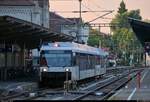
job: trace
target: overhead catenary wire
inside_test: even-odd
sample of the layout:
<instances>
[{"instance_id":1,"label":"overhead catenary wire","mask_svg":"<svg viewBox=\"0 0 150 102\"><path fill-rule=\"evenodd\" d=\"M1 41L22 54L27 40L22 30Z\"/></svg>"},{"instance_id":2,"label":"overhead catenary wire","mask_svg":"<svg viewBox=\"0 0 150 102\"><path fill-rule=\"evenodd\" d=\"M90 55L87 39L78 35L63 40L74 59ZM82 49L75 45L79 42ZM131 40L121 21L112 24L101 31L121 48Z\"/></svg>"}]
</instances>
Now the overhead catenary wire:
<instances>
[{"instance_id":1,"label":"overhead catenary wire","mask_svg":"<svg viewBox=\"0 0 150 102\"><path fill-rule=\"evenodd\" d=\"M112 13L114 10L101 10L101 11L95 11L83 4L83 3L80 2L80 0L51 0L51 1L77 1L81 3L81 5L88 9L88 10L84 10L84 11L54 11L54 12L58 12L58 13L78 13L81 14L81 13L87 13L87 12L91 12L94 13L95 15L99 17L96 17L95 19L92 20L85 23L89 23L99 19L101 18L101 19L111 19L111 18L107 18L103 16L109 15L108 14ZM96 14L96 12L108 12L102 15L98 15L98 14ZM98 8L101 8L97 5L96 5ZM82 1L82 0L81 1ZM95 4L94 4L95 5Z\"/></svg>"},{"instance_id":2,"label":"overhead catenary wire","mask_svg":"<svg viewBox=\"0 0 150 102\"><path fill-rule=\"evenodd\" d=\"M93 12L93 10L86 6L82 3L82 7L83 6L92 12L97 16L100 16L96 14Z\"/></svg>"},{"instance_id":3,"label":"overhead catenary wire","mask_svg":"<svg viewBox=\"0 0 150 102\"><path fill-rule=\"evenodd\" d=\"M50 12L63 13L79 13L79 11L57 11L54 10ZM84 13L91 12L95 13L93 12L109 12L111 10L106 10L96 11L92 11L88 10L90 11L86 10L83 10L80 12Z\"/></svg>"},{"instance_id":4,"label":"overhead catenary wire","mask_svg":"<svg viewBox=\"0 0 150 102\"><path fill-rule=\"evenodd\" d=\"M96 15L96 11L94 11L90 8L82 3L82 7L83 6L89 10L91 11L88 11L93 13L97 16L102 16L97 14ZM97 11L100 12L110 12L114 10L100 10L102 11ZM111 18L101 17L101 19L113 19Z\"/></svg>"},{"instance_id":5,"label":"overhead catenary wire","mask_svg":"<svg viewBox=\"0 0 150 102\"><path fill-rule=\"evenodd\" d=\"M96 7L99 9L106 9L104 8L103 8L96 3L94 2L96 1L92 0L92 2L89 0L90 4L94 4L92 5ZM100 18L103 19L112 19L114 18L102 17ZM101 11L105 11L108 12L112 10L103 10ZM99 14L98 16L100 16Z\"/></svg>"},{"instance_id":6,"label":"overhead catenary wire","mask_svg":"<svg viewBox=\"0 0 150 102\"><path fill-rule=\"evenodd\" d=\"M94 21L107 15L112 13L114 10L111 11L100 16L90 21L86 22L87 23L93 22Z\"/></svg>"}]
</instances>

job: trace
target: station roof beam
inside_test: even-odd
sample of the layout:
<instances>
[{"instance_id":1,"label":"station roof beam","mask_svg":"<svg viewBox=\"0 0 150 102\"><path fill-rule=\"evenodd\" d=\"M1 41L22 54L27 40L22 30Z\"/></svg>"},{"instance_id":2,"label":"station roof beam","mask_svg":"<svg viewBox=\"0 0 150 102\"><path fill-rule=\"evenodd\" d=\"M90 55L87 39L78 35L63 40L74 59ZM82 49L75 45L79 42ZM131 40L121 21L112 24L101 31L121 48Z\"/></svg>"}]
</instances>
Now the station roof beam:
<instances>
[{"instance_id":1,"label":"station roof beam","mask_svg":"<svg viewBox=\"0 0 150 102\"><path fill-rule=\"evenodd\" d=\"M140 41L143 46L144 46L146 42L150 42L150 23L145 22L131 18L129 18L130 25L132 26L133 30L135 33L137 37Z\"/></svg>"},{"instance_id":2,"label":"station roof beam","mask_svg":"<svg viewBox=\"0 0 150 102\"><path fill-rule=\"evenodd\" d=\"M30 22L26 21L16 18L8 16L0 16L0 42L4 42L2 41L9 42L16 42L20 44L24 44L25 43L30 49L38 47L41 40L44 41L73 41L75 38L73 36L56 32L53 31L49 29L43 27L39 25L34 24Z\"/></svg>"}]
</instances>

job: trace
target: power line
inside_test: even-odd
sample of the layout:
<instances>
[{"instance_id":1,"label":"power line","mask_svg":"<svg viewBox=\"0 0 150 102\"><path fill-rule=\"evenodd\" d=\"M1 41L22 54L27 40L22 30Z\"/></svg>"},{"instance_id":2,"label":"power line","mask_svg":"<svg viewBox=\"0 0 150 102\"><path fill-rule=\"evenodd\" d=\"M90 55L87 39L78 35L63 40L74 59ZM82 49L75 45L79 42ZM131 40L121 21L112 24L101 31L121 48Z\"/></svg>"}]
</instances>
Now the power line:
<instances>
[{"instance_id":1,"label":"power line","mask_svg":"<svg viewBox=\"0 0 150 102\"><path fill-rule=\"evenodd\" d=\"M96 12L111 12L113 10L105 10L97 11L93 11L93 10L82 3L82 5L88 9L89 10L91 10L88 12L92 12L97 16L101 16L95 13ZM100 17L103 19L110 19L112 18Z\"/></svg>"},{"instance_id":2,"label":"power line","mask_svg":"<svg viewBox=\"0 0 150 102\"><path fill-rule=\"evenodd\" d=\"M65 13L79 13L80 11L55 11L54 9L52 12ZM93 12L110 12L110 10L106 10L96 11L90 11L84 10L86 11L82 11L80 12L84 13Z\"/></svg>"},{"instance_id":3,"label":"power line","mask_svg":"<svg viewBox=\"0 0 150 102\"><path fill-rule=\"evenodd\" d=\"M93 10L88 7L84 5L83 4L82 2L82 5L95 14L97 16L100 16L96 14L93 12Z\"/></svg>"},{"instance_id":4,"label":"power line","mask_svg":"<svg viewBox=\"0 0 150 102\"><path fill-rule=\"evenodd\" d=\"M81 2L83 0L50 0L53 1L79 1L80 3L80 7L82 5L83 6L89 10L90 11L80 11L82 10L78 11L55 11L53 12L66 13L79 13L81 17L81 13L93 12L91 13L93 13L97 16L100 16L96 18L88 22L88 23L91 22L92 22L100 18L105 19L110 19L112 18L107 18L103 17L113 12L112 10L106 10L98 11L94 11L90 8L85 5ZM108 12L108 13L101 15L99 15L95 14L95 12ZM81 10L81 7L80 8Z\"/></svg>"},{"instance_id":5,"label":"power line","mask_svg":"<svg viewBox=\"0 0 150 102\"><path fill-rule=\"evenodd\" d=\"M114 10L111 11L100 16L88 22L85 23L88 23L93 22L94 21L107 15L112 13Z\"/></svg>"}]
</instances>

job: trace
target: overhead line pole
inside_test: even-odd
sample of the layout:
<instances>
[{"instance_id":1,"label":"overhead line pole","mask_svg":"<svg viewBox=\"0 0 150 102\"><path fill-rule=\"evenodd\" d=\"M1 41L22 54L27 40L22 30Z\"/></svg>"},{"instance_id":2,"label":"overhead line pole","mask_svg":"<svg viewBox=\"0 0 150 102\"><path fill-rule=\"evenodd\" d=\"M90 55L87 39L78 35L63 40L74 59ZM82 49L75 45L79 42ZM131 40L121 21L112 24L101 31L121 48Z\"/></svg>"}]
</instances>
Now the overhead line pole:
<instances>
[{"instance_id":1,"label":"overhead line pole","mask_svg":"<svg viewBox=\"0 0 150 102\"><path fill-rule=\"evenodd\" d=\"M80 43L81 30L82 17L82 11L81 4L82 0L79 0L79 17L78 28L78 32L77 41Z\"/></svg>"},{"instance_id":2,"label":"overhead line pole","mask_svg":"<svg viewBox=\"0 0 150 102\"><path fill-rule=\"evenodd\" d=\"M80 10L80 17L79 15L80 19L80 24L81 22L82 14L81 16L82 11L81 4L82 0L79 0L80 5L79 3L80 8L79 6Z\"/></svg>"}]
</instances>

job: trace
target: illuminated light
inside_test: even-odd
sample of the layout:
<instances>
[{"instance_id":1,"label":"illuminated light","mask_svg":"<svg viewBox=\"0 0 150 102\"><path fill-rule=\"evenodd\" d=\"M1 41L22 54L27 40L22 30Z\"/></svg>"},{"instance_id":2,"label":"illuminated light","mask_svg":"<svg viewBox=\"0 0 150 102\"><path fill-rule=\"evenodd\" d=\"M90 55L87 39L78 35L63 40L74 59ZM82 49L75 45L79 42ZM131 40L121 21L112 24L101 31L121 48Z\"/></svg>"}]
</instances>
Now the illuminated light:
<instances>
[{"instance_id":1,"label":"illuminated light","mask_svg":"<svg viewBox=\"0 0 150 102\"><path fill-rule=\"evenodd\" d=\"M64 70L67 72L70 70L68 68Z\"/></svg>"},{"instance_id":2,"label":"illuminated light","mask_svg":"<svg viewBox=\"0 0 150 102\"><path fill-rule=\"evenodd\" d=\"M54 43L54 47L58 47L59 46L58 43Z\"/></svg>"},{"instance_id":3,"label":"illuminated light","mask_svg":"<svg viewBox=\"0 0 150 102\"><path fill-rule=\"evenodd\" d=\"M45 67L43 70L44 72L48 71Z\"/></svg>"}]
</instances>

